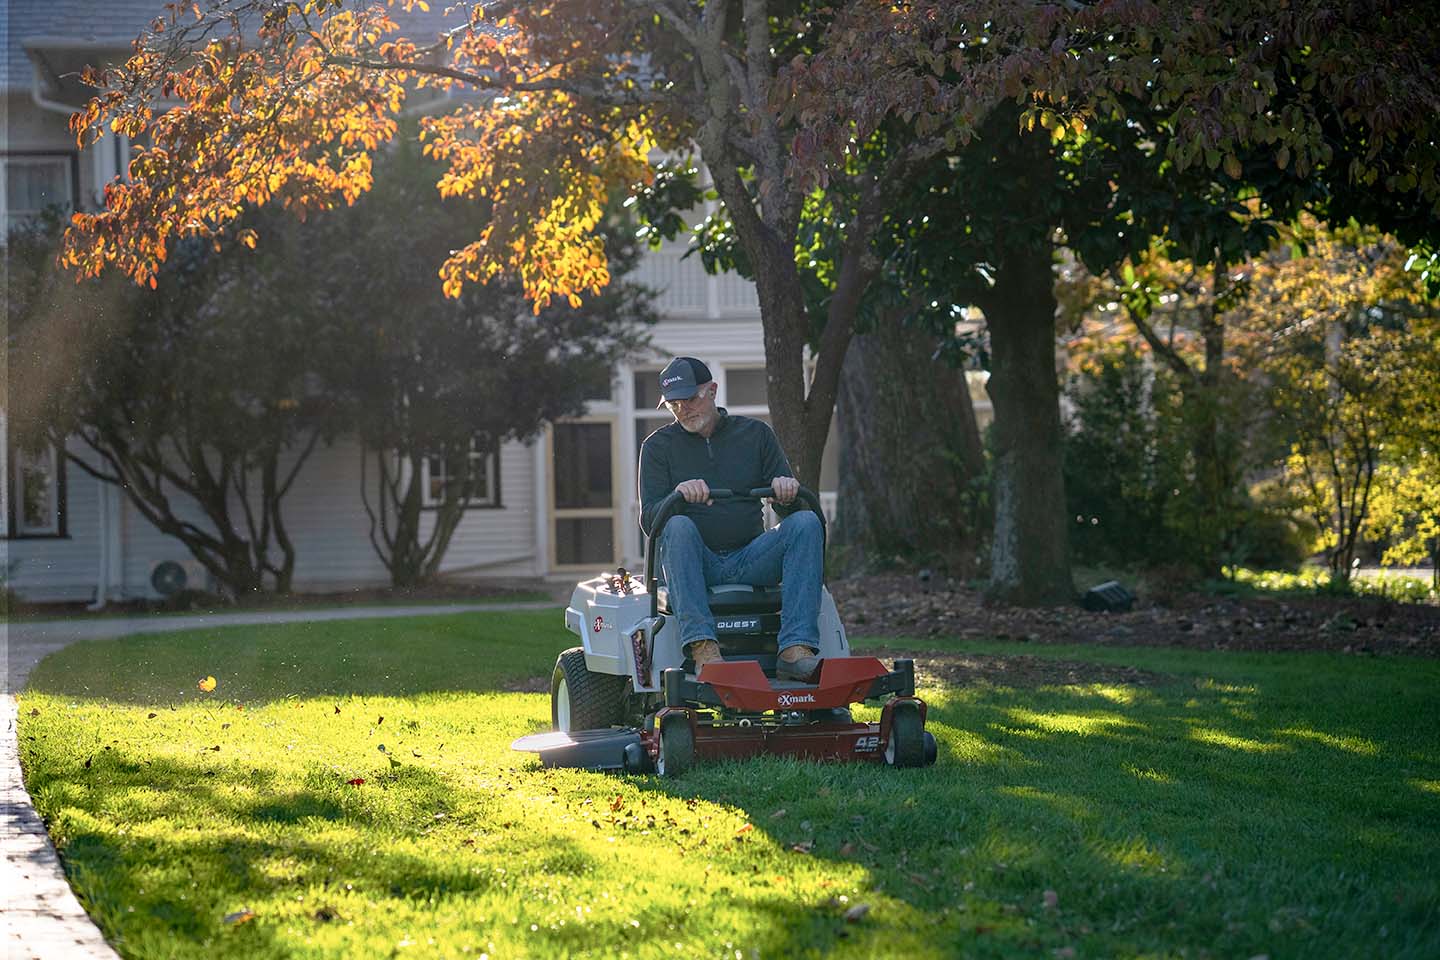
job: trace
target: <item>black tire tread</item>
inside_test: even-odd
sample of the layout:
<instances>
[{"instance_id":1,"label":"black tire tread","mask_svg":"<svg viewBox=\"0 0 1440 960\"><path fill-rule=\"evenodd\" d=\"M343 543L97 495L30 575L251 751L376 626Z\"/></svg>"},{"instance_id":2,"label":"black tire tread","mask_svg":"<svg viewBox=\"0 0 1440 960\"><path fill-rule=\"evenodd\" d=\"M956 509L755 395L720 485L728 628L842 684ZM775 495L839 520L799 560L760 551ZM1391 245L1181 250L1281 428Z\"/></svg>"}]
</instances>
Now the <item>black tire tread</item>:
<instances>
[{"instance_id":1,"label":"black tire tread","mask_svg":"<svg viewBox=\"0 0 1440 960\"><path fill-rule=\"evenodd\" d=\"M893 751L895 767L920 767L925 765L926 756L923 723L919 710L912 705L897 707L891 719L890 735Z\"/></svg>"},{"instance_id":2,"label":"black tire tread","mask_svg":"<svg viewBox=\"0 0 1440 960\"><path fill-rule=\"evenodd\" d=\"M688 721L682 717L670 717L660 726L660 751L664 767L663 776L667 778L682 776L693 765L694 755L694 735Z\"/></svg>"},{"instance_id":3,"label":"black tire tread","mask_svg":"<svg viewBox=\"0 0 1440 960\"><path fill-rule=\"evenodd\" d=\"M573 647L562 652L558 657L552 679L552 725L557 719L558 713L555 702L561 677L567 682L570 699L572 730L604 729L623 721L623 698L627 677L594 673L586 667L583 648Z\"/></svg>"}]
</instances>

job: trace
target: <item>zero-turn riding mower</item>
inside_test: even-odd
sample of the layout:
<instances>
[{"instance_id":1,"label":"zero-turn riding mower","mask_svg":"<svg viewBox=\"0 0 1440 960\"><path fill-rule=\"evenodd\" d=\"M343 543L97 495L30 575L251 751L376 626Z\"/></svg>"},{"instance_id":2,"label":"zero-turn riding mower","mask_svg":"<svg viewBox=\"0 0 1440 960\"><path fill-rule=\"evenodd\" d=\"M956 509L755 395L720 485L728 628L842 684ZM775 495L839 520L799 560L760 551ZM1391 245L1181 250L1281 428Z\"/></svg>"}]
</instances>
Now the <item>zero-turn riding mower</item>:
<instances>
[{"instance_id":1,"label":"zero-turn riding mower","mask_svg":"<svg viewBox=\"0 0 1440 960\"><path fill-rule=\"evenodd\" d=\"M770 754L826 760L883 762L898 767L917 767L935 762L937 742L925 728L926 704L916 696L913 660L896 660L891 670L875 657L852 656L832 595L823 587L818 621L820 668L810 683L775 679L781 600L780 587L724 583L707 588L723 662L706 662L697 675L681 649L666 587L657 581L657 542L666 522L687 503L677 491L661 502L645 550L645 576L639 582L622 568L577 584L565 614L566 626L582 643L559 654L551 687L553 732L529 735L513 742L513 749L538 753L544 765L679 775L698 761ZM847 707L865 701L884 701L879 722L855 723ZM711 490L712 499L763 499L774 495L769 487L742 492ZM801 487L796 501L824 519L815 493Z\"/></svg>"}]
</instances>

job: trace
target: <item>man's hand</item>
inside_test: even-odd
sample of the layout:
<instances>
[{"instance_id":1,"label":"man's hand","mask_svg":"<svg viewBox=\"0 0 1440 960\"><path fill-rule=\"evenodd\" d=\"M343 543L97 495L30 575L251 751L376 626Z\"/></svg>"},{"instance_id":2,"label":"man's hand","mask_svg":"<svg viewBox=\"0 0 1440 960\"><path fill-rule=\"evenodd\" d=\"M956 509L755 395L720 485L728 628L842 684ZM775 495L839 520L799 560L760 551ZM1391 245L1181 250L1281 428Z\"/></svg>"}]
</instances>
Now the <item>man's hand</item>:
<instances>
[{"instance_id":1,"label":"man's hand","mask_svg":"<svg viewBox=\"0 0 1440 960\"><path fill-rule=\"evenodd\" d=\"M771 486L774 493L774 500L782 505L791 503L797 495L800 487L799 481L792 477L777 477L772 480Z\"/></svg>"},{"instance_id":2,"label":"man's hand","mask_svg":"<svg viewBox=\"0 0 1440 960\"><path fill-rule=\"evenodd\" d=\"M713 501L710 496L710 492L707 483L702 479L693 479L682 482L675 488L677 492L681 493L684 499L690 503L713 505Z\"/></svg>"}]
</instances>

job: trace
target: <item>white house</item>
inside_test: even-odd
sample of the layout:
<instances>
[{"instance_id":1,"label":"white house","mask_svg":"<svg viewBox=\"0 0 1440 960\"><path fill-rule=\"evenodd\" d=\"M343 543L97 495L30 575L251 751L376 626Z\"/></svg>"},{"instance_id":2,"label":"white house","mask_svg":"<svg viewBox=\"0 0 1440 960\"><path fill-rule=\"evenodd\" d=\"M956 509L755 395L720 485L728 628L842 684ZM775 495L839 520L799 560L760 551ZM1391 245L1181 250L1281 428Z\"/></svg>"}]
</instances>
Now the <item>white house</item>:
<instances>
[{"instance_id":1,"label":"white house","mask_svg":"<svg viewBox=\"0 0 1440 960\"><path fill-rule=\"evenodd\" d=\"M754 289L740 277L707 277L696 258L681 261L682 245L647 255L638 278L661 292L657 306L663 320L652 330L655 355L615 370L608 396L593 398L584 417L550 425L535 444L508 444L486 465L489 495L467 513L447 552L444 573L463 578L565 577L640 562L641 550L635 502L638 443L670 416L655 408L657 371L672 355L695 355L707 360L719 384L719 401L733 412L767 415L762 334ZM124 56L137 32L163 9L163 0L10 0L0 80L3 89L3 221L8 225L55 204L84 210L96 207L101 186L126 168L129 144L111 135L81 153L67 127L68 117L89 95L75 77L84 65ZM97 481L53 451L35 457L15 451L7 434L0 448L0 548L10 588L25 601L107 601L156 596L156 566L171 561L187 572L190 586L205 586L203 571L180 543L152 527L115 487ZM344 440L314 453L285 502L285 518L297 550L296 590L317 592L388 582L388 573L370 546L360 490L359 444ZM827 504L834 504L834 443L821 482Z\"/></svg>"}]
</instances>

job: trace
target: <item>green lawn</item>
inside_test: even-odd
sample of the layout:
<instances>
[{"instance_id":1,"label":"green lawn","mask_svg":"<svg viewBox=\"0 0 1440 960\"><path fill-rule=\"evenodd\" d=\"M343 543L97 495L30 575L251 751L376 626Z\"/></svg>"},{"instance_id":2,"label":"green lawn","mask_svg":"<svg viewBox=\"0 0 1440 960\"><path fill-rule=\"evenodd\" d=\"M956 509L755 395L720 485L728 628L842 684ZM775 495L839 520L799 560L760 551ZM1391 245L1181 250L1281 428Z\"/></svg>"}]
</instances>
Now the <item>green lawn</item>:
<instances>
[{"instance_id":1,"label":"green lawn","mask_svg":"<svg viewBox=\"0 0 1440 960\"><path fill-rule=\"evenodd\" d=\"M1208 654L1186 651L970 645L966 649L1134 664L1170 678L1159 686L924 688L942 757L936 767L910 771L764 760L699 768L681 781L545 770L507 744L548 722L547 695L503 692L504 684L545 673L569 637L548 612L223 629L75 645L41 663L20 703L20 741L27 782L85 905L127 957L801 957L1437 957L1440 943L1440 662L1420 659ZM219 682L209 695L195 687L208 674Z\"/></svg>"}]
</instances>

